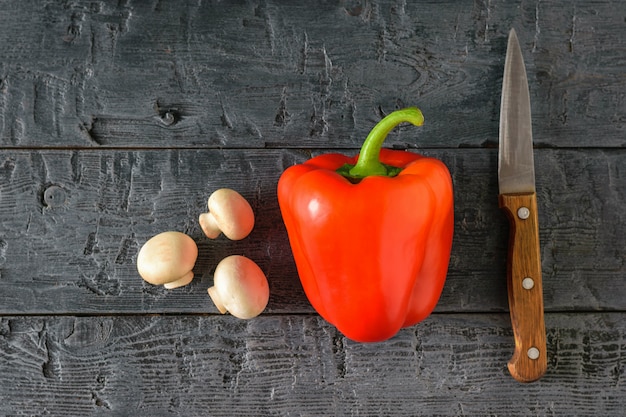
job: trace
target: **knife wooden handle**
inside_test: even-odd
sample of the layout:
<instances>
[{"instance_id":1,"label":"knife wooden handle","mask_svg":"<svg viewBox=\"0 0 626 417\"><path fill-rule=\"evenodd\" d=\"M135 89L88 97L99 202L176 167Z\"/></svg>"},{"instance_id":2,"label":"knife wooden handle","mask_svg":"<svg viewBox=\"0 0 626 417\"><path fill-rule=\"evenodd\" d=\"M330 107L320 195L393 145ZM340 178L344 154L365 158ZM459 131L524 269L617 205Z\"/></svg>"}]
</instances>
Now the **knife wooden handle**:
<instances>
[{"instance_id":1,"label":"knife wooden handle","mask_svg":"<svg viewBox=\"0 0 626 417\"><path fill-rule=\"evenodd\" d=\"M531 382L540 378L547 371L547 356L541 269L536 193L503 194L499 196L500 207L505 211L510 222L510 231L507 273L508 294L510 313L515 342L515 351L507 366L512 376L520 382Z\"/></svg>"}]
</instances>

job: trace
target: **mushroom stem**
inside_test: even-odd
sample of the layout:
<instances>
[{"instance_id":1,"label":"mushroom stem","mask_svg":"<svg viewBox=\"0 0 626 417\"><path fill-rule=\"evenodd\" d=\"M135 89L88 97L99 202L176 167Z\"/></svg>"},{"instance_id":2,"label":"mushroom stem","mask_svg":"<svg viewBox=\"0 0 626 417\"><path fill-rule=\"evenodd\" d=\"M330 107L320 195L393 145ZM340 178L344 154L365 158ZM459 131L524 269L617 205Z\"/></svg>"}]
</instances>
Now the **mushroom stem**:
<instances>
[{"instance_id":1,"label":"mushroom stem","mask_svg":"<svg viewBox=\"0 0 626 417\"><path fill-rule=\"evenodd\" d=\"M217 308L220 312L221 314L225 314L228 310L227 309L222 301L222 297L220 296L219 292L215 286L212 286L207 290L210 297Z\"/></svg>"},{"instance_id":2,"label":"mushroom stem","mask_svg":"<svg viewBox=\"0 0 626 417\"><path fill-rule=\"evenodd\" d=\"M222 232L215 218L211 212L207 212L209 213L204 213L200 214L199 219L199 223L203 231L208 238L213 239L217 238Z\"/></svg>"},{"instance_id":3,"label":"mushroom stem","mask_svg":"<svg viewBox=\"0 0 626 417\"><path fill-rule=\"evenodd\" d=\"M164 288L168 289L172 289L187 285L192 281L194 277L194 273L191 271L186 274L180 278L174 281L167 283L163 284Z\"/></svg>"}]
</instances>

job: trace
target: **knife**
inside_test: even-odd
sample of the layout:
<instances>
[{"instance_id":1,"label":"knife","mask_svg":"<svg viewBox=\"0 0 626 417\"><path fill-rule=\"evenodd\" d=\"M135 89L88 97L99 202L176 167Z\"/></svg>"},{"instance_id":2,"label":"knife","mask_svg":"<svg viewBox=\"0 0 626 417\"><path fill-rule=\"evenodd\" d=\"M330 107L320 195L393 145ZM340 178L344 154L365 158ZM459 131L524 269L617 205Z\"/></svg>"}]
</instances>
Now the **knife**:
<instances>
[{"instance_id":1,"label":"knife","mask_svg":"<svg viewBox=\"0 0 626 417\"><path fill-rule=\"evenodd\" d=\"M511 29L508 40L503 79L500 120L498 163L499 205L504 211L509 219L510 229L507 272L508 299L515 344L514 354L508 363L508 368L512 376L520 382L532 382L544 375L547 368L547 358L538 223L532 136L531 114L528 84L522 53L515 30Z\"/></svg>"}]
</instances>

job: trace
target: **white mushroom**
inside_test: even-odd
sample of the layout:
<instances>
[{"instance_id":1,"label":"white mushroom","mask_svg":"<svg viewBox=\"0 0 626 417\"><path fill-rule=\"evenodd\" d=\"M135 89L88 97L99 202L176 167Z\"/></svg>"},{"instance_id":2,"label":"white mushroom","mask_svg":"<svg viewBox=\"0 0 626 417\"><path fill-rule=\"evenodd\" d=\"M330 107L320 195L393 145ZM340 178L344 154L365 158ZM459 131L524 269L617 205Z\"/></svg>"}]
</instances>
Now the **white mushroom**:
<instances>
[{"instance_id":1,"label":"white mushroom","mask_svg":"<svg viewBox=\"0 0 626 417\"><path fill-rule=\"evenodd\" d=\"M212 239L216 238L222 233L228 238L232 240L240 240L248 236L254 226L254 214L250 205L246 199L237 192L231 189L223 188L215 191L208 199L208 213L204 213L199 216L199 223L206 236Z\"/></svg>"},{"instance_id":2,"label":"white mushroom","mask_svg":"<svg viewBox=\"0 0 626 417\"><path fill-rule=\"evenodd\" d=\"M164 285L168 290L189 284L194 276L193 269L199 252L196 243L188 235L174 231L169 231L158 234L147 241L139 251L137 259L137 268L140 275L145 281L155 285Z\"/></svg>"},{"instance_id":3,"label":"white mushroom","mask_svg":"<svg viewBox=\"0 0 626 417\"><path fill-rule=\"evenodd\" d=\"M269 288L267 280L263 272L255 262L243 256L233 255L224 259L217 265L214 275L214 286L208 289L209 294L219 311L223 314L227 312L236 317L243 319L248 319L258 316L266 308L269 298Z\"/></svg>"}]
</instances>

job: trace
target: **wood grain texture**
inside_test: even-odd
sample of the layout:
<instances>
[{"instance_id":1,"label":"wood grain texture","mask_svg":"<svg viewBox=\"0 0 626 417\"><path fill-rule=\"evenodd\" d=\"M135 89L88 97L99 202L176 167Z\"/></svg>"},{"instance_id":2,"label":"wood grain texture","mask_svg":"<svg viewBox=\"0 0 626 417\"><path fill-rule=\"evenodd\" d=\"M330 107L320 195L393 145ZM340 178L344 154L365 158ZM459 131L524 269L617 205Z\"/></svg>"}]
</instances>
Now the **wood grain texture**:
<instances>
[{"instance_id":1,"label":"wood grain texture","mask_svg":"<svg viewBox=\"0 0 626 417\"><path fill-rule=\"evenodd\" d=\"M391 0L287 1L277 0L196 1L7 1L1 2L0 25L0 415L7 416L263 416L268 415L441 416L623 416L625 405L626 190L625 115L626 1ZM299 285L276 201L275 183L284 168L331 149L352 154L383 114L408 105L419 105L426 118L424 128L401 127L388 136L387 147L414 149L442 159L451 170L455 187L455 235L448 279L435 314L384 344L364 345L349 342L313 312ZM521 385L511 379L505 366L514 346L506 295L507 221L497 202L497 145L500 93L507 35L512 26L517 30L528 73L532 107L549 372L535 384ZM217 314L206 293L216 261L230 254L245 254L259 263L269 277L271 295L267 313L249 323ZM189 233L201 247L192 285L169 292L143 283L134 269L137 250L150 236L169 229ZM196 222L210 192L224 186L238 189L252 204L259 222L250 237L241 242L204 239Z\"/></svg>"},{"instance_id":2,"label":"wood grain texture","mask_svg":"<svg viewBox=\"0 0 626 417\"><path fill-rule=\"evenodd\" d=\"M358 147L375 121L398 106L418 105L427 119L423 130L404 129L389 138L397 144L413 146L496 146L501 80L507 32L515 26L525 55L533 106L535 142L541 146L598 146L624 147L624 38L626 5L609 1L447 1L289 2L280 1L188 2L51 2L42 7L38 1L18 2L20 7L4 7L0 22L0 91L0 145L7 147L333 147Z\"/></svg>"},{"instance_id":3,"label":"wood grain texture","mask_svg":"<svg viewBox=\"0 0 626 417\"><path fill-rule=\"evenodd\" d=\"M514 378L521 382L533 382L543 376L547 368L546 341L541 263L538 216L536 192L528 193L500 194L499 203L509 219L510 224L507 269L507 282L509 309L515 341L515 350L508 364L508 368ZM520 213L520 209L525 209L526 214Z\"/></svg>"},{"instance_id":4,"label":"wood grain texture","mask_svg":"<svg viewBox=\"0 0 626 417\"><path fill-rule=\"evenodd\" d=\"M269 312L312 312L300 286L276 199L276 182L283 168L310 157L308 152L285 150L223 150L83 151L13 151L0 153L0 213L2 220L0 275L3 285L0 294L0 311L11 314L123 312L216 312L205 293L212 281L212 270L220 259L232 254L244 254L257 262L269 277L271 294ZM536 152L538 203L546 309L550 311L577 310L625 310L626 287L615 284L624 278L626 222L623 208L626 203L626 178L618 173L626 161L625 152L545 150ZM508 227L505 215L498 209L496 151L462 150L433 150L425 153L442 159L450 168L455 188L455 233L448 279L437 311L506 311L506 291L506 266ZM195 280L191 286L169 292L142 282L134 265L139 247L152 236L168 229L187 233L197 241L200 251ZM230 186L250 200L258 221L251 235L241 242L231 242L222 237L214 241L204 238L196 219L206 208L206 200L213 190Z\"/></svg>"},{"instance_id":5,"label":"wood grain texture","mask_svg":"<svg viewBox=\"0 0 626 417\"><path fill-rule=\"evenodd\" d=\"M90 416L130 414L137 416L269 416L273 415L348 416L429 416L492 415L523 416L581 415L622 416L626 405L624 355L626 340L626 315L605 313L587 319L578 314L548 314L549 372L537 383L521 385L509 376L505 366L513 343L507 314L455 315L435 315L413 328L403 330L391 340L376 344L358 344L345 339L317 316L263 316L246 322L228 316L76 317L0 318L0 415L73 415Z\"/></svg>"}]
</instances>

